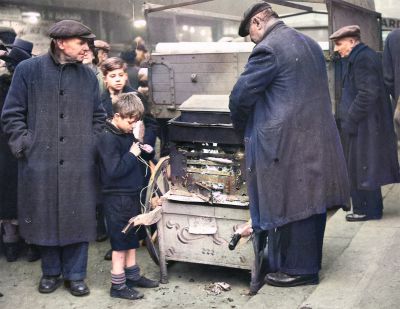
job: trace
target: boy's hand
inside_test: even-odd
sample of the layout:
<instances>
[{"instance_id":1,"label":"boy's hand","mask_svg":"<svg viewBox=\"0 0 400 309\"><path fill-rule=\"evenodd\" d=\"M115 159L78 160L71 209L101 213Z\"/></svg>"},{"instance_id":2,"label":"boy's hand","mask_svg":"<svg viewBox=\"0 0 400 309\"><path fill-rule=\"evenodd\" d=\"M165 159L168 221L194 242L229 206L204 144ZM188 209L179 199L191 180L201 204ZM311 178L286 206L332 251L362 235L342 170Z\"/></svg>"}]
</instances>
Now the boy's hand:
<instances>
[{"instance_id":1,"label":"boy's hand","mask_svg":"<svg viewBox=\"0 0 400 309\"><path fill-rule=\"evenodd\" d=\"M136 156L137 157L141 154L141 150L139 144L140 143L133 143L130 149L130 152Z\"/></svg>"},{"instance_id":2,"label":"boy's hand","mask_svg":"<svg viewBox=\"0 0 400 309\"><path fill-rule=\"evenodd\" d=\"M151 145L145 144L140 144L140 146L141 150L145 151L147 153L152 153L153 151L153 147Z\"/></svg>"}]
</instances>

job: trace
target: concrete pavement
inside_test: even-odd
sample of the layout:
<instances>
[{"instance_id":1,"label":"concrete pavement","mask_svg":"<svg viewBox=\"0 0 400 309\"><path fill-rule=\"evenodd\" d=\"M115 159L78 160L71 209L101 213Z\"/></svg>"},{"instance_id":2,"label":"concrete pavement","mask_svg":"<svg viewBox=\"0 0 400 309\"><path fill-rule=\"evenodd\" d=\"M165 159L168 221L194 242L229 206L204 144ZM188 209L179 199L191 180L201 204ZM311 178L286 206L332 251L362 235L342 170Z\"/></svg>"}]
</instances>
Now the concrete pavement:
<instances>
[{"instance_id":1,"label":"concrete pavement","mask_svg":"<svg viewBox=\"0 0 400 309\"><path fill-rule=\"evenodd\" d=\"M265 285L256 296L246 303L246 308L282 308L293 309L297 308L308 309L336 309L400 308L400 185L390 185L383 188L384 202L384 215L382 220L362 222L355 222L349 223L345 221L345 212L339 211L328 221L325 238L324 247L323 268L320 274L320 284L316 286L309 286L290 288L278 288Z\"/></svg>"},{"instance_id":2,"label":"concrete pavement","mask_svg":"<svg viewBox=\"0 0 400 309\"><path fill-rule=\"evenodd\" d=\"M400 308L400 185L392 185L384 187L384 216L382 220L357 223L349 223L345 221L345 213L339 210L328 220L324 246L323 268L320 274L320 285L289 288L278 288L265 285L256 296L250 297L246 295L250 278L248 271L212 266L184 263L175 263L169 267L169 283L152 290L143 290L145 299L137 301L130 301L111 299L108 294L110 276L109 272L110 262L103 260L103 256L108 248L108 242L91 244L89 255L88 283L91 289L91 295L81 298L73 297L62 287L52 294L46 295L37 293L37 285L40 274L40 262L28 263L21 259L13 263L7 263L2 255L0 259L0 293L4 294L0 299L0 308L129 308L133 306L142 306L148 308L246 308L259 309L268 308L297 309L337 309ZM159 268L153 263L144 248L138 250L138 261L144 273L151 278L159 278ZM215 296L205 291L207 286L216 281L228 282L233 289Z\"/></svg>"}]
</instances>

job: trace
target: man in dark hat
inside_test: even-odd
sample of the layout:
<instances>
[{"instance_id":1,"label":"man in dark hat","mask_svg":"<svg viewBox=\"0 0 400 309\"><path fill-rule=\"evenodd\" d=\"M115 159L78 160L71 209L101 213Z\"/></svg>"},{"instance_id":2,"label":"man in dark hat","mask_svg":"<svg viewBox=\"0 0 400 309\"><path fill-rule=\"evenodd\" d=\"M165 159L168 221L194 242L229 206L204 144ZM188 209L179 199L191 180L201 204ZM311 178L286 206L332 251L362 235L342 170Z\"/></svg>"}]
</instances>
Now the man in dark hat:
<instances>
[{"instance_id":1,"label":"man in dark hat","mask_svg":"<svg viewBox=\"0 0 400 309\"><path fill-rule=\"evenodd\" d=\"M353 213L346 215L346 221L363 221L381 218L383 213L383 204L381 190L381 186L400 181L396 139L393 124L393 113L389 97L385 89L381 62L377 53L369 47L360 41L360 28L356 24L340 28L329 37L335 44L334 50L347 60L347 69L343 81L343 86L338 113L342 136L343 145L347 162L350 179Z\"/></svg>"},{"instance_id":2,"label":"man in dark hat","mask_svg":"<svg viewBox=\"0 0 400 309\"><path fill-rule=\"evenodd\" d=\"M1 40L4 45L12 44L16 36L16 33L14 29L9 27L0 27L0 42Z\"/></svg>"},{"instance_id":3,"label":"man in dark hat","mask_svg":"<svg viewBox=\"0 0 400 309\"><path fill-rule=\"evenodd\" d=\"M9 137L9 145L13 154L19 159L18 198L18 213L21 235L30 243L40 245L42 261L42 276L38 288L40 293L50 293L57 289L63 278L72 295L79 296L86 295L90 292L84 281L86 275L88 252L88 242L95 239L96 234L95 205L95 168L94 148L96 136L102 129L105 119L105 113L100 104L98 82L92 70L81 63L88 49L88 41L96 37L88 27L79 22L71 20L63 20L50 27L49 34L51 41L50 49L47 54L24 61L17 66L1 117L4 131Z\"/></svg>"},{"instance_id":4,"label":"man in dark hat","mask_svg":"<svg viewBox=\"0 0 400 309\"><path fill-rule=\"evenodd\" d=\"M256 257L262 254L268 236L268 265L266 278L261 271L252 279L251 292L256 292L264 282L273 286L288 287L309 284L318 284L321 265L323 240L327 208L334 206L347 207L349 198L347 172L339 136L333 116L329 92L325 60L320 46L310 38L287 26L279 20L277 14L268 3L262 2L254 5L246 12L239 28L239 36L249 36L255 45L244 71L239 78L231 93L229 106L234 127L244 138L246 154L246 179L250 201L250 210L254 234L253 241Z\"/></svg>"}]
</instances>

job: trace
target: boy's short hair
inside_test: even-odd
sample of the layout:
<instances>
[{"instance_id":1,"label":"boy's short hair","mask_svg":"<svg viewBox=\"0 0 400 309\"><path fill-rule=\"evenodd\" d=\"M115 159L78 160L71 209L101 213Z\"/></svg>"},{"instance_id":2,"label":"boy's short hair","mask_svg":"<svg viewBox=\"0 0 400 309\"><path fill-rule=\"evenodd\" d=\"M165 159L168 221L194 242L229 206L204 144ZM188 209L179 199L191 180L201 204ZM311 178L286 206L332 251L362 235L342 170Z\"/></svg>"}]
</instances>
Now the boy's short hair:
<instances>
[{"instance_id":1,"label":"boy's short hair","mask_svg":"<svg viewBox=\"0 0 400 309\"><path fill-rule=\"evenodd\" d=\"M136 117L137 119L141 119L144 113L144 107L140 98L133 92L123 93L117 96L116 100L112 104L114 114L117 113L123 118L132 117Z\"/></svg>"},{"instance_id":2,"label":"boy's short hair","mask_svg":"<svg viewBox=\"0 0 400 309\"><path fill-rule=\"evenodd\" d=\"M123 69L124 72L127 72L127 64L125 61L118 57L110 57L103 62L101 66L101 70L104 76L106 76L108 72L119 69Z\"/></svg>"}]
</instances>

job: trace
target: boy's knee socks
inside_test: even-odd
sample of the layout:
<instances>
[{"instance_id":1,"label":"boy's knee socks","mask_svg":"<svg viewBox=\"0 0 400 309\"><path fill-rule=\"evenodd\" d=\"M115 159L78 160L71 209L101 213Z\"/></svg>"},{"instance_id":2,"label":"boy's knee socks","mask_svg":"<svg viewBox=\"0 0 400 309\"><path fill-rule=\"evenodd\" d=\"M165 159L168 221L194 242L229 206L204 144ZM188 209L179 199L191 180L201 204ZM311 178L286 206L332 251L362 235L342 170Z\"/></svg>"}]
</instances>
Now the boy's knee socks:
<instances>
[{"instance_id":1,"label":"boy's knee socks","mask_svg":"<svg viewBox=\"0 0 400 309\"><path fill-rule=\"evenodd\" d=\"M125 287L126 285L126 280L125 273L117 274L115 274L111 273L111 278L112 288L115 289L119 290Z\"/></svg>"},{"instance_id":2,"label":"boy's knee socks","mask_svg":"<svg viewBox=\"0 0 400 309\"><path fill-rule=\"evenodd\" d=\"M133 266L125 268L125 273L126 279L127 279L135 281L139 280L141 276L140 275L140 267L136 265L133 265Z\"/></svg>"}]
</instances>

